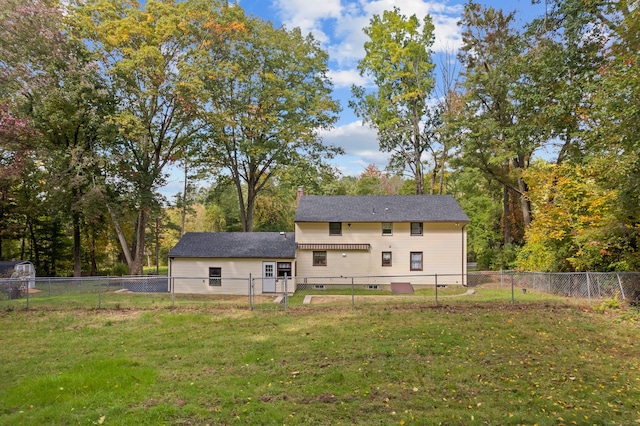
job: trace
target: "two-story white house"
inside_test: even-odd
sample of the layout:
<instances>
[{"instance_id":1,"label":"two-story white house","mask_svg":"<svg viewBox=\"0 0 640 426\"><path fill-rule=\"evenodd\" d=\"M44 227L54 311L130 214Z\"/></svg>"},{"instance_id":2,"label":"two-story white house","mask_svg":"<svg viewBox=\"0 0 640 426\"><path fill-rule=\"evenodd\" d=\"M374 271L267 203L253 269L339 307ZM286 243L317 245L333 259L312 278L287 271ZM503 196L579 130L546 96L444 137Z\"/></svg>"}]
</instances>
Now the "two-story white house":
<instances>
[{"instance_id":1,"label":"two-story white house","mask_svg":"<svg viewBox=\"0 0 640 426\"><path fill-rule=\"evenodd\" d=\"M415 284L433 284L436 274L440 275L439 282L449 284L465 284L466 270L466 225L469 220L456 201L449 195L399 195L395 196L304 196L300 198L295 219L295 235L297 246L296 260L298 277L368 276L370 283L389 283L389 279L400 281L409 281ZM382 277L378 281L373 277Z\"/></svg>"},{"instance_id":2,"label":"two-story white house","mask_svg":"<svg viewBox=\"0 0 640 426\"><path fill-rule=\"evenodd\" d=\"M300 193L295 220L295 233L187 233L169 253L169 275L177 293L248 294L247 276L261 283L254 286L254 294L269 294L276 291L276 282L288 276L288 290L293 291L297 286L348 283L349 277L358 277L358 283L370 284L375 287L388 285L393 282L409 282L413 285L430 284L466 284L466 225L469 220L456 201L448 195L342 196L304 196Z\"/></svg>"}]
</instances>

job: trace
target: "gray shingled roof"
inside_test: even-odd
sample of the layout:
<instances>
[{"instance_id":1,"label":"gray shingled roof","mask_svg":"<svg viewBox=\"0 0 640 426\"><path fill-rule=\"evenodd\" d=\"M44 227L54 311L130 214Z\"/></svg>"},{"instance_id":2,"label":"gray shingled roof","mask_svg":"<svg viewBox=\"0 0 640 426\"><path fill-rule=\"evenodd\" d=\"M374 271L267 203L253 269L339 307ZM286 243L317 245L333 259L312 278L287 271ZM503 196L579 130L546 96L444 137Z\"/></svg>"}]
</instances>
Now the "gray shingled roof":
<instances>
[{"instance_id":1,"label":"gray shingled roof","mask_svg":"<svg viewBox=\"0 0 640 426\"><path fill-rule=\"evenodd\" d=\"M448 195L396 195L392 196L301 196L294 221L299 222L460 222L467 223L469 219L452 196Z\"/></svg>"},{"instance_id":2,"label":"gray shingled roof","mask_svg":"<svg viewBox=\"0 0 640 426\"><path fill-rule=\"evenodd\" d=\"M169 257L188 257L201 258L205 257L226 258L265 258L290 259L295 258L296 244L293 232L288 232L283 235L277 232L251 232L247 233L235 232L221 233L186 233L169 253Z\"/></svg>"}]
</instances>

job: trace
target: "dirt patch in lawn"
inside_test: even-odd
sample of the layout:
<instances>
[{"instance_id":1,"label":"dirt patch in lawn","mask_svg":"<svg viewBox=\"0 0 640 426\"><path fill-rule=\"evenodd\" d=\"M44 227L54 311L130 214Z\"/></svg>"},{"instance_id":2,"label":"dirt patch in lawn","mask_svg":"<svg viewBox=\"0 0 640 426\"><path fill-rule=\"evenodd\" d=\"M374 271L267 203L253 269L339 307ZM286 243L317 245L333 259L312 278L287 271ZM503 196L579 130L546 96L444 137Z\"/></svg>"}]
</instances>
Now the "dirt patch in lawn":
<instances>
[{"instance_id":1,"label":"dirt patch in lawn","mask_svg":"<svg viewBox=\"0 0 640 426\"><path fill-rule=\"evenodd\" d=\"M353 299L355 303L359 303L360 304L370 302L370 303L385 302L420 302L426 299L430 300L433 299L435 300L435 296L405 295L386 295L382 296L372 295L363 296L335 295L314 295L308 296L311 304L347 303L350 303ZM443 295L437 298L453 298L473 295L475 291L474 289L468 289L465 293L453 295Z\"/></svg>"}]
</instances>

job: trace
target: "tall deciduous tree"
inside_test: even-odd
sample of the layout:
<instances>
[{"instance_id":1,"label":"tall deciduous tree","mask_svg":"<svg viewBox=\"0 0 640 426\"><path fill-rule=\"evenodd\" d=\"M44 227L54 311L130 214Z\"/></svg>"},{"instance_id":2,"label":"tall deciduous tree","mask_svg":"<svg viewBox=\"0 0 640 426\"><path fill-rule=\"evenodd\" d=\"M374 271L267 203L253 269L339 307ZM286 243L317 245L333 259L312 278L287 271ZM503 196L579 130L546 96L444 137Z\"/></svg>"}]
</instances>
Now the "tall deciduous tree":
<instances>
[{"instance_id":1,"label":"tall deciduous tree","mask_svg":"<svg viewBox=\"0 0 640 426\"><path fill-rule=\"evenodd\" d=\"M525 46L524 39L512 26L514 14L506 14L491 7L485 8L476 3L468 2L461 23L463 27L463 44L459 56L464 68L464 105L460 110L459 123L464 130L462 153L466 164L478 168L487 178L499 181L503 186L503 226L504 244L512 242L514 228L512 207L514 194L519 199L521 216L525 226L531 222L531 205L526 197L527 185L522 178L522 171L527 168L536 149L542 145L545 133L532 121L537 111L531 106L530 93L522 83L527 77L526 64L522 62Z\"/></svg>"},{"instance_id":2,"label":"tall deciduous tree","mask_svg":"<svg viewBox=\"0 0 640 426\"><path fill-rule=\"evenodd\" d=\"M284 167L302 167L321 168L325 159L330 158L341 151L337 147L323 145L318 134L319 130L328 128L336 122L339 105L331 97L332 86L327 76L327 55L311 35L303 36L299 29L274 28L271 23L244 15L236 5L237 20L242 29L227 39L228 56L220 61L213 61L206 65L205 86L209 96L208 112L206 118L210 137L208 151L211 166L221 173L228 173L234 183L239 201L242 230L248 232L253 230L256 201L259 193L265 189L268 182Z\"/></svg>"},{"instance_id":3,"label":"tall deciduous tree","mask_svg":"<svg viewBox=\"0 0 640 426\"><path fill-rule=\"evenodd\" d=\"M48 183L42 196L54 221L62 228L70 216L72 224L73 244L73 271L75 276L80 276L82 271L81 228L88 200L86 195L96 169L95 156L99 135L104 126L103 118L111 105L109 95L105 89L96 62L85 45L70 38L64 22L70 18L63 10L64 5L56 1L40 0L25 3L8 0L2 0L3 19L2 24L3 36L0 42L0 56L4 58L0 72L3 91L15 112L23 115L39 133L39 138L31 138L31 144L37 147L39 166L48 175L46 179ZM55 259L61 254L52 252L49 257Z\"/></svg>"},{"instance_id":4,"label":"tall deciduous tree","mask_svg":"<svg viewBox=\"0 0 640 426\"><path fill-rule=\"evenodd\" d=\"M564 269L617 270L636 269L639 263L638 250L640 243L640 157L638 153L640 134L640 117L636 106L640 100L640 77L637 64L639 32L639 12L632 2L558 0L549 2L548 14L530 24L529 33L538 47L526 59L539 79L534 81L540 95L538 117L552 135L561 141L556 167L540 164L526 176L531 188L529 195L538 213L527 232L526 244L519 257L520 267L550 270Z\"/></svg>"},{"instance_id":5,"label":"tall deciduous tree","mask_svg":"<svg viewBox=\"0 0 640 426\"><path fill-rule=\"evenodd\" d=\"M385 11L382 16L375 15L364 30L369 39L365 44L365 57L359 62L358 67L361 75L371 77L377 90L368 93L365 87L352 86L353 101L349 104L363 121L373 127L378 133L379 144L382 151L392 153L391 164L397 168L400 164L409 168L415 181L417 194L424 194L423 154L433 147L435 143L433 130L436 126L433 121L437 115L434 110L430 110L427 102L435 84L431 47L434 41L434 26L429 14L421 21L414 15L408 18L402 15L397 7L392 11Z\"/></svg>"},{"instance_id":6,"label":"tall deciduous tree","mask_svg":"<svg viewBox=\"0 0 640 426\"><path fill-rule=\"evenodd\" d=\"M219 12L224 6L220 2L188 1L181 2L149 0L142 7L136 0L94 0L80 2L76 33L100 55L104 72L117 99L116 111L107 118L117 129L117 144L105 149L110 166L108 182L114 183L109 211L131 274L142 273L145 248L145 234L150 212L158 201L157 190L165 181L167 167L178 159L185 147L204 124L199 118L201 85L191 66L193 59L200 50L216 48L201 44L197 30L208 26L214 31ZM134 233L128 237L120 221L120 206L130 204L136 212Z\"/></svg>"}]
</instances>

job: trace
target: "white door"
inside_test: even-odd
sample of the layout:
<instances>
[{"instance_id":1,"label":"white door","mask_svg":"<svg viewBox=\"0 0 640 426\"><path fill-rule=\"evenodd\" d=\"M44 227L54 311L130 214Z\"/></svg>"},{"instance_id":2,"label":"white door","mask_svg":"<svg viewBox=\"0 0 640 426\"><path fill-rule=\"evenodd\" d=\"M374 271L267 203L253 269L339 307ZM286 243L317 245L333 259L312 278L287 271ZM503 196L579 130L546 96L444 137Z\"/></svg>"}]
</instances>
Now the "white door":
<instances>
[{"instance_id":1,"label":"white door","mask_svg":"<svg viewBox=\"0 0 640 426\"><path fill-rule=\"evenodd\" d=\"M272 293L276 292L276 272L275 268L276 266L276 262L266 262L266 260L263 264L263 282L262 293Z\"/></svg>"}]
</instances>

